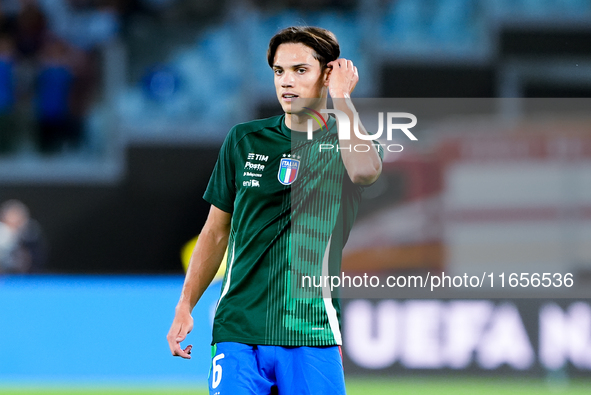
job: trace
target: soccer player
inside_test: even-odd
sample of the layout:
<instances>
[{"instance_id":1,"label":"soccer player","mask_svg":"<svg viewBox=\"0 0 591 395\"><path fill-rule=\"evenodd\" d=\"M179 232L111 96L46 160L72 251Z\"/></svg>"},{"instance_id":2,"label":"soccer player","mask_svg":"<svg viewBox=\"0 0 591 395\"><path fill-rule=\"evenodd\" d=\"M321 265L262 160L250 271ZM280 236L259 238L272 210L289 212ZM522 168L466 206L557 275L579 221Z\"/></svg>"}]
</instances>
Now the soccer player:
<instances>
[{"instance_id":1,"label":"soccer player","mask_svg":"<svg viewBox=\"0 0 591 395\"><path fill-rule=\"evenodd\" d=\"M214 319L212 361L209 379L210 394L345 394L345 389L342 363L339 302L324 290L298 293L302 275L339 275L343 247L355 218L363 187L376 181L382 171L381 154L372 144L368 151L351 149L357 144L368 144L354 133L354 108L350 95L359 79L357 69L350 60L340 58L339 44L332 32L316 27L290 27L279 32L270 41L267 57L274 74L275 89L284 114L276 117L239 124L232 128L223 145L204 197L211 205L209 214L193 253L167 340L173 355L190 359L191 345L181 348L181 343L194 326L191 311L213 278L228 246L227 268ZM334 109L344 112L350 120L349 138L340 137L334 117L319 118L321 109L326 109L328 94L333 100ZM312 140L308 138L308 119L317 121ZM365 129L359 124L360 133L366 134Z\"/></svg>"}]
</instances>

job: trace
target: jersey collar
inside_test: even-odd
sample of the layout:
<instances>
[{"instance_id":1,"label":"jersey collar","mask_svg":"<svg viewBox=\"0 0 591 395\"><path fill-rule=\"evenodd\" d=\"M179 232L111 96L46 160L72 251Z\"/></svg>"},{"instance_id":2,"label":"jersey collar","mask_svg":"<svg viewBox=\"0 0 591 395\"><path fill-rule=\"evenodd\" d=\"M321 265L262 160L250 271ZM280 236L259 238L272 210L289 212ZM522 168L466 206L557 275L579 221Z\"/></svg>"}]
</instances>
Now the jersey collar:
<instances>
[{"instance_id":1,"label":"jersey collar","mask_svg":"<svg viewBox=\"0 0 591 395\"><path fill-rule=\"evenodd\" d=\"M285 114L283 114L280 121L281 125L281 132L287 137L293 140L302 141L307 139L307 132L293 131L285 125ZM336 133L336 119L332 116L328 116L326 122L330 133ZM324 126L322 128L318 128L314 130L314 138L318 138L323 136L328 132Z\"/></svg>"}]
</instances>

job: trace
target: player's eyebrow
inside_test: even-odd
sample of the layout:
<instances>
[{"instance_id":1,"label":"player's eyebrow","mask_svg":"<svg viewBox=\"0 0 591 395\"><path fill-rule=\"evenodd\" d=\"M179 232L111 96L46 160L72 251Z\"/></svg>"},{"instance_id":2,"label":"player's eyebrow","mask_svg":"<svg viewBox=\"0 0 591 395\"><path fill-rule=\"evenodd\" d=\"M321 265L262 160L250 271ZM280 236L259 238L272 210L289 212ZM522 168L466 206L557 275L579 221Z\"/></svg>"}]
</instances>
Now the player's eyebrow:
<instances>
[{"instance_id":1,"label":"player's eyebrow","mask_svg":"<svg viewBox=\"0 0 591 395\"><path fill-rule=\"evenodd\" d=\"M298 64L290 65L289 68L293 68L293 69L306 66L311 66L310 64L306 63L302 63ZM275 68L279 69L283 69L284 67L280 65L273 65L274 70Z\"/></svg>"}]
</instances>

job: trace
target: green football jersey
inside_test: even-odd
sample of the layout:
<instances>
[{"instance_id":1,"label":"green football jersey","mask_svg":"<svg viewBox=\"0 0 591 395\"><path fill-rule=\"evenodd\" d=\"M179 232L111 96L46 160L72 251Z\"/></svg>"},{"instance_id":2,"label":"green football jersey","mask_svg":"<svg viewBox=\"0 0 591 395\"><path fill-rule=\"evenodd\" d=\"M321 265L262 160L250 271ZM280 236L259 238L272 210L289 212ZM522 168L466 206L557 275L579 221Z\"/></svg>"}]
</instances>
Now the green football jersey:
<instances>
[{"instance_id":1,"label":"green football jersey","mask_svg":"<svg viewBox=\"0 0 591 395\"><path fill-rule=\"evenodd\" d=\"M339 152L335 150L320 150L320 144L338 145L336 121L330 117L327 123L328 127L315 132L313 140L308 140L306 133L292 131L286 127L283 115L236 125L231 129L222 147L204 197L207 202L232 215L227 267L215 315L213 331L213 343L228 341L262 345L301 346L324 346L341 344L340 319L340 306L337 297L324 288L310 286L310 281L305 282L307 288L303 288L303 276L316 279L316 284L324 276L339 275L343 248L355 219L363 188L352 183L346 172Z\"/></svg>"}]
</instances>

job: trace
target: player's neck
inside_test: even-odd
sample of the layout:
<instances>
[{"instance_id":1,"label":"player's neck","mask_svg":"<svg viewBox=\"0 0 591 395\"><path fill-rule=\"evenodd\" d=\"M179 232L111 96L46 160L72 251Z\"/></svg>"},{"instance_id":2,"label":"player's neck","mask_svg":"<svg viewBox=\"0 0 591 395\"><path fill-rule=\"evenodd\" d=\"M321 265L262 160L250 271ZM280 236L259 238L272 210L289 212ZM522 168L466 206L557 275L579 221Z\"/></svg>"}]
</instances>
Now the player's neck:
<instances>
[{"instance_id":1,"label":"player's neck","mask_svg":"<svg viewBox=\"0 0 591 395\"><path fill-rule=\"evenodd\" d=\"M311 113L313 112L295 114L293 113L285 113L285 123L286 127L293 131L300 132L307 132L308 128L308 120L312 120L315 126L318 121L319 120L314 118L321 118L320 122L326 122L326 115L319 113L321 109L315 109L315 114Z\"/></svg>"}]
</instances>

